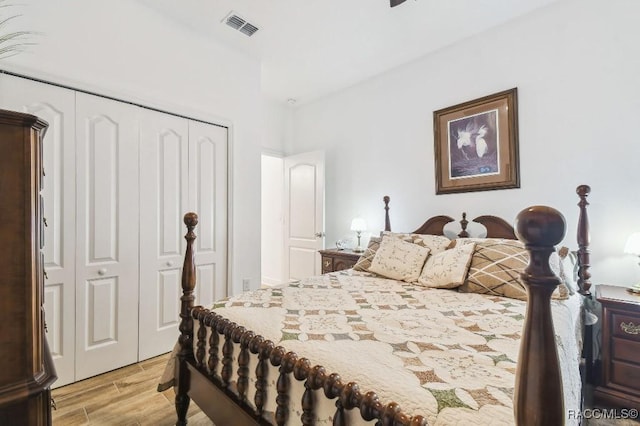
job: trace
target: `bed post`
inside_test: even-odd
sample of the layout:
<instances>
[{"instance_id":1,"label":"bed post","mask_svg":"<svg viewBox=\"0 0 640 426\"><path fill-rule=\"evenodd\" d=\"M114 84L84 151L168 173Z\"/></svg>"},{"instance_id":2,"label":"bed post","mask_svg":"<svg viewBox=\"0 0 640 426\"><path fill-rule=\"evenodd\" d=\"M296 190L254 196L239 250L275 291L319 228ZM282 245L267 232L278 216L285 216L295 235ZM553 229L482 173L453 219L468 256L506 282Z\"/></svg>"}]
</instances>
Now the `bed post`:
<instances>
[{"instance_id":1,"label":"bed post","mask_svg":"<svg viewBox=\"0 0 640 426\"><path fill-rule=\"evenodd\" d=\"M591 295L590 289L591 285L590 279L591 275L588 270L590 267L590 257L589 246L590 242L589 223L586 208L589 204L587 198L592 189L587 185L581 185L577 187L576 192L579 196L580 200L578 204L580 210L577 232L577 234L579 270L578 275L578 284L580 294L590 297Z\"/></svg>"},{"instance_id":2,"label":"bed post","mask_svg":"<svg viewBox=\"0 0 640 426\"><path fill-rule=\"evenodd\" d=\"M383 200L385 204L384 210L385 208L385 231L390 232L391 230L390 220L389 215L389 206L390 198L389 196L385 196L384 195Z\"/></svg>"},{"instance_id":3,"label":"bed post","mask_svg":"<svg viewBox=\"0 0 640 426\"><path fill-rule=\"evenodd\" d=\"M534 206L520 212L516 218L515 229L520 240L524 242L530 256L529 264L521 276L528 291L528 303L517 366L514 402L515 423L520 426L527 425L563 425L565 420L562 384L550 303L551 294L560 282L551 269L549 263L549 257L554 250L554 246L562 241L566 230L565 220L561 213L552 208L543 206Z\"/></svg>"},{"instance_id":4,"label":"bed post","mask_svg":"<svg viewBox=\"0 0 640 426\"><path fill-rule=\"evenodd\" d=\"M198 222L198 216L194 213L187 213L184 217L184 222L187 227L188 231L185 237L187 245L182 273L182 286L183 294L180 299L181 300L180 323L179 327L180 335L178 340L180 347L177 357L178 361L177 370L177 387L175 401L175 405L178 418L176 425L181 426L186 425L187 421L186 417L190 401L188 394L190 383L190 373L187 367L187 361L192 360L194 357L192 344L193 340L193 320L191 316L191 310L194 305L194 300L193 291L195 287L196 281L195 256L193 248L193 243L196 237L193 231Z\"/></svg>"}]
</instances>

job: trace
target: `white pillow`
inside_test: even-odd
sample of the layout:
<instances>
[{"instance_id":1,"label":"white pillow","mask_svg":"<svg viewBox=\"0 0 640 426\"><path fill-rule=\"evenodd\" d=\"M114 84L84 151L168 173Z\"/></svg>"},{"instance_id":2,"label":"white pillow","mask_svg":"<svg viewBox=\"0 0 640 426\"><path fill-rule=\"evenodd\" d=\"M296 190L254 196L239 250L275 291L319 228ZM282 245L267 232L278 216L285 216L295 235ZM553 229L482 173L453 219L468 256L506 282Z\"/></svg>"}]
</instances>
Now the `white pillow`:
<instances>
[{"instance_id":1,"label":"white pillow","mask_svg":"<svg viewBox=\"0 0 640 426\"><path fill-rule=\"evenodd\" d=\"M385 237L391 237L401 239L405 241L420 245L421 246L429 248L431 255L439 253L447 249L451 243L450 239L444 236L427 234L418 234L396 233L385 231L381 234Z\"/></svg>"},{"instance_id":2,"label":"white pillow","mask_svg":"<svg viewBox=\"0 0 640 426\"><path fill-rule=\"evenodd\" d=\"M459 244L451 249L436 254L429 257L418 279L418 284L432 288L454 288L463 284L466 278L475 248L475 243Z\"/></svg>"},{"instance_id":3,"label":"white pillow","mask_svg":"<svg viewBox=\"0 0 640 426\"><path fill-rule=\"evenodd\" d=\"M408 282L415 282L418 278L428 256L430 252L429 248L401 240L397 238L391 238L384 236L381 243L374 257L371 265L368 270L369 271L385 277Z\"/></svg>"}]
</instances>

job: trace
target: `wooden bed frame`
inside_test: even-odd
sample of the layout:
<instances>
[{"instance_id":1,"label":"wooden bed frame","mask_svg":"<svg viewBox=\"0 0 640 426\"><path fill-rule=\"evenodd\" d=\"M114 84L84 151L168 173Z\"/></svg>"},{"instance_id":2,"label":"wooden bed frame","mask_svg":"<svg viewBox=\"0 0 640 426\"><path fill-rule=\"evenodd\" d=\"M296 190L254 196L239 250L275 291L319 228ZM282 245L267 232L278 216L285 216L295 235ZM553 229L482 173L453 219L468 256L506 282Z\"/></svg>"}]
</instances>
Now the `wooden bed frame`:
<instances>
[{"instance_id":1,"label":"wooden bed frame","mask_svg":"<svg viewBox=\"0 0 640 426\"><path fill-rule=\"evenodd\" d=\"M423 416L407 416L395 402L382 403L374 392L362 393L357 383L344 383L337 373L329 374L321 365L312 366L310 360L299 356L201 306L194 307L194 291L196 280L193 244L198 215L189 212L184 219L188 229L182 280L181 313L175 404L178 418L176 425L187 425L186 416L191 399L218 425L265 425L270 423L262 417L266 400L268 363L280 369L276 384L277 395L274 422L281 426L287 421L290 376L304 383L305 390L301 403L302 408L301 425L314 424L314 403L312 391L322 389L328 399L337 399L333 425L346 426L345 410L358 409L363 420L377 420L377 426L415 426L428 424ZM514 402L515 422L519 425L563 425L565 417L560 370L551 313L550 296L560 281L549 267L549 257L565 234L565 219L557 210L544 206L534 206L521 211L516 218L515 229L504 220L494 216L481 216L472 220L486 227L488 237L518 239L524 242L530 255L530 263L521 275L529 294L516 375ZM586 208L590 187L581 184L576 191L579 196L579 219L577 232L580 294L590 298L589 226ZM444 235L443 226L455 220L448 216L434 216L413 232ZM254 408L247 403L250 354L257 354ZM237 357L235 393L232 386L234 343L241 345ZM389 197L385 197L385 228L390 232ZM468 237L466 214L462 218L460 237ZM199 332L194 336L194 321L199 321ZM195 354L193 348L194 337L197 341ZM207 338L207 329L213 330ZM206 354L207 339L210 347ZM591 340L585 339L586 346Z\"/></svg>"}]
</instances>

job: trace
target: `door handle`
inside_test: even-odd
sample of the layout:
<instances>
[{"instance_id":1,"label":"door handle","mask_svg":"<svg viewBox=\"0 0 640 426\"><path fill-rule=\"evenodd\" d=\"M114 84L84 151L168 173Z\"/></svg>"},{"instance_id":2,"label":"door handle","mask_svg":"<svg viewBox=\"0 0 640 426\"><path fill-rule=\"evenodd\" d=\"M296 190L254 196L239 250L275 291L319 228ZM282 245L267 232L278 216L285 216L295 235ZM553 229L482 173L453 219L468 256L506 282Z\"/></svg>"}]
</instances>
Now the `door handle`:
<instances>
[{"instance_id":1,"label":"door handle","mask_svg":"<svg viewBox=\"0 0 640 426\"><path fill-rule=\"evenodd\" d=\"M323 231L319 231L321 232L317 232L313 235L317 238L321 238L325 237L325 232Z\"/></svg>"},{"instance_id":2,"label":"door handle","mask_svg":"<svg viewBox=\"0 0 640 426\"><path fill-rule=\"evenodd\" d=\"M174 262L173 264L173 261L167 261L166 264L167 267L169 267L173 266Z\"/></svg>"},{"instance_id":3,"label":"door handle","mask_svg":"<svg viewBox=\"0 0 640 426\"><path fill-rule=\"evenodd\" d=\"M98 275L103 276L106 274L107 270L108 269L102 268L97 271Z\"/></svg>"}]
</instances>

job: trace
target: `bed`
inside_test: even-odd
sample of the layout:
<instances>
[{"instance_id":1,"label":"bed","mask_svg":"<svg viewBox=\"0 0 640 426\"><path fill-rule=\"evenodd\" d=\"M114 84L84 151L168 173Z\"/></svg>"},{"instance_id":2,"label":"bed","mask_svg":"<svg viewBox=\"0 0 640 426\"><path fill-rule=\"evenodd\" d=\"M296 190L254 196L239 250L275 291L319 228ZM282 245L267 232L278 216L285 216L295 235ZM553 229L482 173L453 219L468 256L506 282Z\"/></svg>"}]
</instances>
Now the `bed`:
<instances>
[{"instance_id":1,"label":"bed","mask_svg":"<svg viewBox=\"0 0 640 426\"><path fill-rule=\"evenodd\" d=\"M583 301L590 298L588 201L589 186L578 186L579 211L575 286L571 292L569 264L553 249L566 235L563 215L550 207L534 206L520 212L514 228L498 216L480 216L472 221L486 228L486 238L469 238L466 216L460 223L458 238L444 244L445 227L455 220L447 216L434 216L410 234L392 233L389 218L389 197L385 197L385 232L379 241L374 241L359 261L366 267L306 279L281 287L257 290L219 301L210 309L193 305L196 280L193 245L197 215L185 214L187 248L183 270L180 337L158 390L176 386L177 425L184 425L191 399L219 426L229 425L362 424L393 425L460 424L577 424L581 405L581 380L579 367L583 337ZM522 287L489 286L494 272L486 273L487 254L515 249L504 256L525 263L515 276L512 263L506 273ZM504 273L506 263L497 263Z\"/></svg>"}]
</instances>

